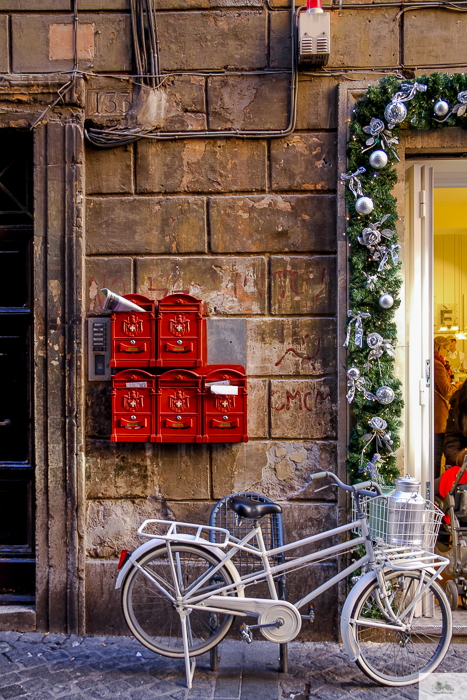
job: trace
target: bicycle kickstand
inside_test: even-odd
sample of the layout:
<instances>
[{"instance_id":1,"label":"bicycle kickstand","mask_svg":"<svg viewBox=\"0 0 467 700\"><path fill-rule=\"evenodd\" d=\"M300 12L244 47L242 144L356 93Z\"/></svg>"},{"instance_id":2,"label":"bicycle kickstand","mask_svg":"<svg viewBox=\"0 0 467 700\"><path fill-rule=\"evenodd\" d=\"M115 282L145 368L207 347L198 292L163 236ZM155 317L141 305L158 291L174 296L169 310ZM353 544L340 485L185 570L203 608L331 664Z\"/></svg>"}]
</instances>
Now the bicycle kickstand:
<instances>
[{"instance_id":1,"label":"bicycle kickstand","mask_svg":"<svg viewBox=\"0 0 467 700\"><path fill-rule=\"evenodd\" d=\"M190 660L188 644L187 622L187 618L190 612L186 611L181 611L180 614L181 621L184 652L185 665L186 679L187 688L190 689L192 688L192 683L196 666L196 659Z\"/></svg>"}]
</instances>

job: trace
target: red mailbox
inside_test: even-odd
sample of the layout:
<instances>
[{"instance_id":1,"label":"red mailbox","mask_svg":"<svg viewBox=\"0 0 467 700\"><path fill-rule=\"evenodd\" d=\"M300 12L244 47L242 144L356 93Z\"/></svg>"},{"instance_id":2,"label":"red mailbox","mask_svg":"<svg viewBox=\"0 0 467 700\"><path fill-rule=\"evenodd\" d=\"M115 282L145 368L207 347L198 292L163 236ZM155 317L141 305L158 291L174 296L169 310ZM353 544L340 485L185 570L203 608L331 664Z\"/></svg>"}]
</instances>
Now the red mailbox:
<instances>
[{"instance_id":1,"label":"red mailbox","mask_svg":"<svg viewBox=\"0 0 467 700\"><path fill-rule=\"evenodd\" d=\"M173 294L162 299L159 303L157 320L158 324L158 341L157 366L164 367L200 367L206 363L206 329L205 320L202 315L202 301L189 295L183 294Z\"/></svg>"},{"instance_id":2,"label":"red mailbox","mask_svg":"<svg viewBox=\"0 0 467 700\"><path fill-rule=\"evenodd\" d=\"M203 442L248 442L247 427L247 380L243 368L235 369L224 367L217 367L206 374L203 379L203 395L204 399L203 418Z\"/></svg>"},{"instance_id":3,"label":"red mailbox","mask_svg":"<svg viewBox=\"0 0 467 700\"><path fill-rule=\"evenodd\" d=\"M142 295L134 294L128 294L123 297L133 302L144 309L144 313L134 311L114 312L111 318L112 348L111 367L156 367L155 352L156 345L155 338L155 302Z\"/></svg>"},{"instance_id":4,"label":"red mailbox","mask_svg":"<svg viewBox=\"0 0 467 700\"><path fill-rule=\"evenodd\" d=\"M157 429L156 442L187 442L191 443L202 442L202 401L201 378L195 371L183 370L170 370L159 376L158 381L157 422Z\"/></svg>"},{"instance_id":5,"label":"red mailbox","mask_svg":"<svg viewBox=\"0 0 467 700\"><path fill-rule=\"evenodd\" d=\"M112 399L112 427L111 442L156 442L155 430L156 400L156 377L144 371L131 369L122 371L113 376Z\"/></svg>"}]
</instances>

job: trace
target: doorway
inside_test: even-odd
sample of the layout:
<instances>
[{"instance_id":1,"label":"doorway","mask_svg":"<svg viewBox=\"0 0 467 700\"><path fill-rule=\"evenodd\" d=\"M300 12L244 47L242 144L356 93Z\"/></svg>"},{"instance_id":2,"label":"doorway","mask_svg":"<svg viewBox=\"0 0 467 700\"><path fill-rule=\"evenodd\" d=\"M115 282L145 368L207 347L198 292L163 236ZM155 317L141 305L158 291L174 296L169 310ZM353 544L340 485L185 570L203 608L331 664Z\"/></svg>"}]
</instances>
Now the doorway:
<instances>
[{"instance_id":1,"label":"doorway","mask_svg":"<svg viewBox=\"0 0 467 700\"><path fill-rule=\"evenodd\" d=\"M435 158L407 162L405 202L407 248L405 278L405 331L406 343L405 382L406 387L405 438L407 449L407 470L422 480L422 492L433 500L434 432L434 383L433 379L434 337L442 337L456 340L457 358L467 351L467 162L464 158L442 159ZM464 367L456 359L452 382L464 381L467 377Z\"/></svg>"},{"instance_id":2,"label":"doorway","mask_svg":"<svg viewBox=\"0 0 467 700\"><path fill-rule=\"evenodd\" d=\"M32 340L33 324L32 269L33 213L32 179L33 143L31 133L5 129L0 132L0 605L31 604L35 599L34 494L34 461L32 431Z\"/></svg>"}]
</instances>

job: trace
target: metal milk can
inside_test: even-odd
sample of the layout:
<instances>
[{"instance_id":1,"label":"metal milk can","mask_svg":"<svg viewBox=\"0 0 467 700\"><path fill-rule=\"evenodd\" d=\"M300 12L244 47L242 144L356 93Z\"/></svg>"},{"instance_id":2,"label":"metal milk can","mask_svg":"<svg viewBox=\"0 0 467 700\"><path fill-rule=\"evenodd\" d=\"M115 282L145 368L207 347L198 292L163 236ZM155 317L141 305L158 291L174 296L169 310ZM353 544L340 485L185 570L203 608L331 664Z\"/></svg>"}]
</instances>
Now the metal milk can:
<instances>
[{"instance_id":1,"label":"metal milk can","mask_svg":"<svg viewBox=\"0 0 467 700\"><path fill-rule=\"evenodd\" d=\"M426 500L419 494L420 480L408 475L396 479L396 489L388 498L388 518L387 541L390 546L406 546L423 547L424 539L424 513L426 506Z\"/></svg>"}]
</instances>

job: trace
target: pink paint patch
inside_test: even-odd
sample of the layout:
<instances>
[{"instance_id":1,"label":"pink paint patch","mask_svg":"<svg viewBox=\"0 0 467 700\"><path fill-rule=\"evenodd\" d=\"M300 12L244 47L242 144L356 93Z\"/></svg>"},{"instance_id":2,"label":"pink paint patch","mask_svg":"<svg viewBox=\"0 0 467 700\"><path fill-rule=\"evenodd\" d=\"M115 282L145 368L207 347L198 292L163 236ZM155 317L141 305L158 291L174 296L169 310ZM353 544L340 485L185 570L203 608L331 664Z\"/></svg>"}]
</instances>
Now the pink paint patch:
<instances>
[{"instance_id":1,"label":"pink paint patch","mask_svg":"<svg viewBox=\"0 0 467 700\"><path fill-rule=\"evenodd\" d=\"M49 60L66 60L73 59L74 54L73 47L73 25L69 23L65 24L51 24L49 28ZM78 24L77 47L78 59L90 60L94 58L94 24Z\"/></svg>"}]
</instances>

